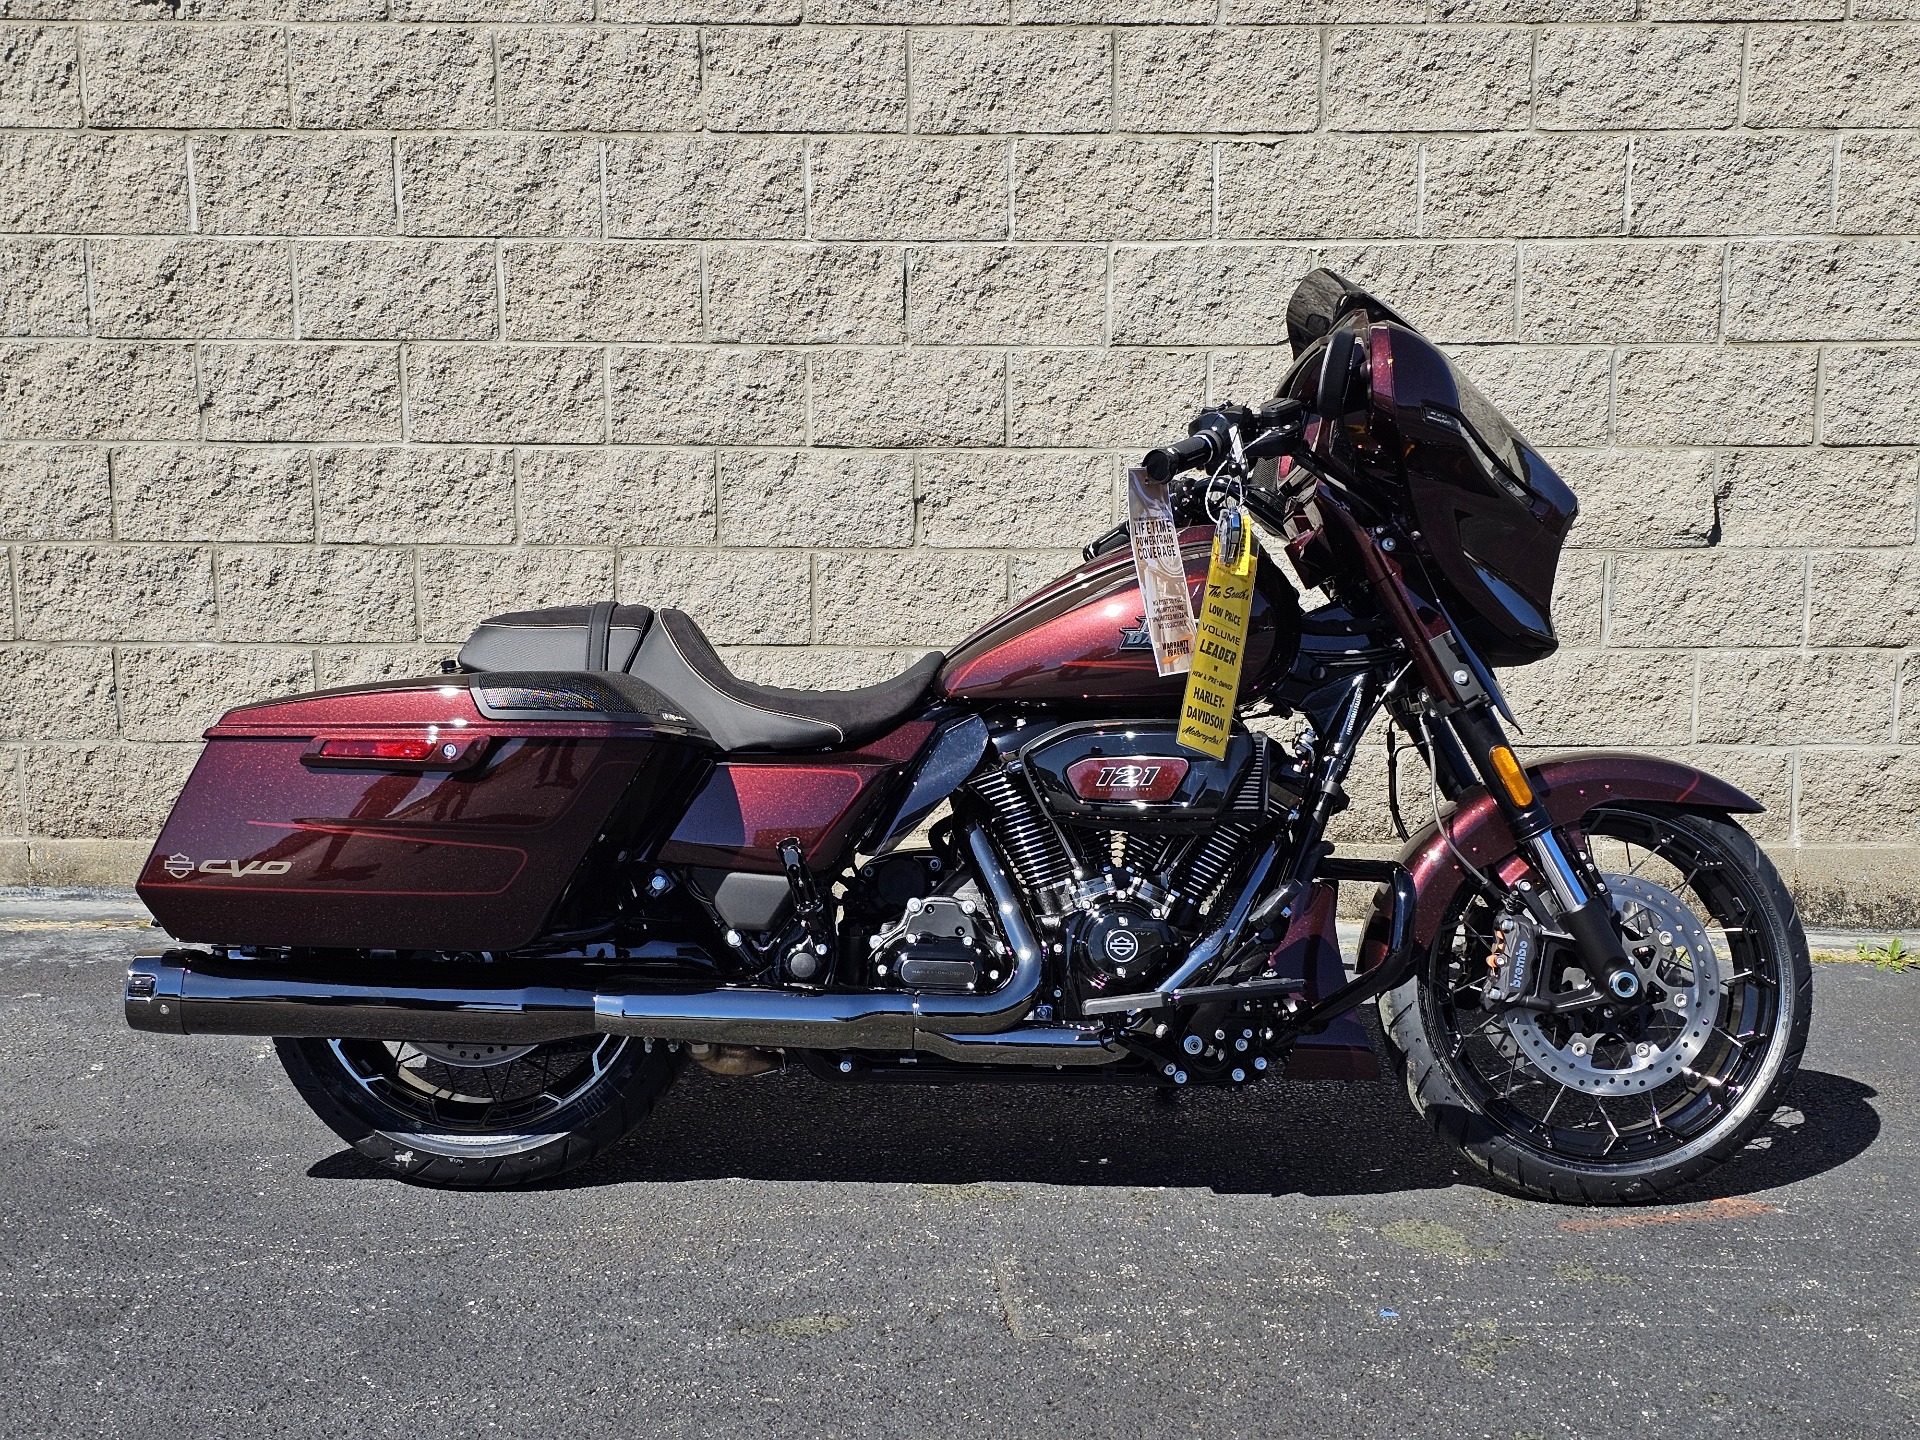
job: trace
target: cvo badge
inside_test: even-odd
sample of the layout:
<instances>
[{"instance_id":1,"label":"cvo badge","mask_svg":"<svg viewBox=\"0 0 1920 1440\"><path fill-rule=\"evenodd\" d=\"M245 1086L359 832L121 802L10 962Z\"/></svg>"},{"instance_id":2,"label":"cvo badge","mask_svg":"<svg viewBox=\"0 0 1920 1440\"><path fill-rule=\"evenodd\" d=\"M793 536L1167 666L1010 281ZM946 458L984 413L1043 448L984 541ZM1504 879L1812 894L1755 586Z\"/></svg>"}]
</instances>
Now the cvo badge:
<instances>
[{"instance_id":1,"label":"cvo badge","mask_svg":"<svg viewBox=\"0 0 1920 1440\"><path fill-rule=\"evenodd\" d=\"M167 857L161 867L172 879L183 880L193 873L228 876L235 879L256 876L280 876L290 872L293 863L284 860L272 861L253 860L209 859L196 864L186 854L176 853Z\"/></svg>"},{"instance_id":2,"label":"cvo badge","mask_svg":"<svg viewBox=\"0 0 1920 1440\"><path fill-rule=\"evenodd\" d=\"M175 853L167 857L162 866L166 873L177 880L185 878L195 870L194 862L187 856L181 853Z\"/></svg>"}]
</instances>

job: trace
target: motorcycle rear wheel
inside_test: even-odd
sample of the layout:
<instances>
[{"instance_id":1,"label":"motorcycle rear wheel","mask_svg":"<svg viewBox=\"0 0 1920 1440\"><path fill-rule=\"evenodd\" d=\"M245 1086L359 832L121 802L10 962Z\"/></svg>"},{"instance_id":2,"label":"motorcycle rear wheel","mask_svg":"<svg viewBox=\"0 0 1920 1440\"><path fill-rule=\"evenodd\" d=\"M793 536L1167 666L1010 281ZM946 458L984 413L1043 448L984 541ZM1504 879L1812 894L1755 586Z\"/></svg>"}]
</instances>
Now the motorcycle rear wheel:
<instances>
[{"instance_id":1,"label":"motorcycle rear wheel","mask_svg":"<svg viewBox=\"0 0 1920 1440\"><path fill-rule=\"evenodd\" d=\"M1811 1007L1811 970L1806 939L1785 884L1753 839L1728 817L1622 804L1594 811L1584 822L1597 863L1614 877L1615 908L1636 913L1651 942L1684 930L1709 942L1714 958L1691 962L1683 939L1678 965L1655 990L1670 995L1665 1011L1635 1035L1613 1036L1599 1019L1527 1016L1483 1005L1493 911L1470 884L1452 905L1435 939L1426 972L1381 999L1382 1020L1416 1108L1439 1134L1497 1182L1541 1199L1589 1205L1654 1202L1732 1158L1770 1118L1784 1096L1805 1047Z\"/></svg>"},{"instance_id":2,"label":"motorcycle rear wheel","mask_svg":"<svg viewBox=\"0 0 1920 1440\"><path fill-rule=\"evenodd\" d=\"M290 1078L317 1116L375 1166L409 1183L446 1188L511 1188L548 1180L603 1154L642 1123L676 1076L677 1056L624 1037L593 1035L535 1045L516 1046L323 1039L276 1039L277 1053Z\"/></svg>"}]
</instances>

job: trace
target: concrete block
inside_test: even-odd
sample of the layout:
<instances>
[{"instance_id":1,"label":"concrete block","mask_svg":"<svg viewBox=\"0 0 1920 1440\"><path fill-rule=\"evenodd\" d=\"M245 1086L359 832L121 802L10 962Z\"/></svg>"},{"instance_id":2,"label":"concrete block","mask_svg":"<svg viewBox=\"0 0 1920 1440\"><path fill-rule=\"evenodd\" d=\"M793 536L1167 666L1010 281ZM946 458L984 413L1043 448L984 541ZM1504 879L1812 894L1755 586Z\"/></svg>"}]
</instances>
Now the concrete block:
<instances>
[{"instance_id":1,"label":"concrete block","mask_svg":"<svg viewBox=\"0 0 1920 1440\"><path fill-rule=\"evenodd\" d=\"M683 130L698 129L702 63L697 31L678 28L553 28L541 26L499 31L496 39L501 123L513 129L588 131Z\"/></svg>"},{"instance_id":2,"label":"concrete block","mask_svg":"<svg viewBox=\"0 0 1920 1440\"><path fill-rule=\"evenodd\" d=\"M1010 228L1009 144L1001 140L935 140L862 137L816 141L810 155L812 234L828 240L1005 240Z\"/></svg>"},{"instance_id":3,"label":"concrete block","mask_svg":"<svg viewBox=\"0 0 1920 1440\"><path fill-rule=\"evenodd\" d=\"M719 464L720 541L724 544L763 546L897 547L911 545L914 533L914 504L911 460L904 456L762 450L722 453Z\"/></svg>"},{"instance_id":4,"label":"concrete block","mask_svg":"<svg viewBox=\"0 0 1920 1440\"><path fill-rule=\"evenodd\" d=\"M596 448L530 449L519 451L519 502L523 538L530 544L595 545L642 543L708 545L716 539L716 498L713 454L704 450L629 450Z\"/></svg>"},{"instance_id":5,"label":"concrete block","mask_svg":"<svg viewBox=\"0 0 1920 1440\"><path fill-rule=\"evenodd\" d=\"M414 639L416 628L413 552L409 549L362 546L259 546L223 546L218 554L217 576L222 640L249 642L333 642Z\"/></svg>"},{"instance_id":6,"label":"concrete block","mask_svg":"<svg viewBox=\"0 0 1920 1440\"><path fill-rule=\"evenodd\" d=\"M309 130L417 130L482 128L493 124L494 72L488 32L474 27L377 25L300 26L290 32L291 83L295 124Z\"/></svg>"},{"instance_id":7,"label":"concrete block","mask_svg":"<svg viewBox=\"0 0 1920 1440\"><path fill-rule=\"evenodd\" d=\"M87 123L95 127L159 128L280 127L288 123L287 54L282 30L274 25L147 25L93 26L83 32L82 51L85 75Z\"/></svg>"},{"instance_id":8,"label":"concrete block","mask_svg":"<svg viewBox=\"0 0 1920 1440\"><path fill-rule=\"evenodd\" d=\"M1608 349L1590 346L1481 345L1449 348L1449 356L1477 388L1535 445L1588 446L1604 444L1608 434L1613 356Z\"/></svg>"},{"instance_id":9,"label":"concrete block","mask_svg":"<svg viewBox=\"0 0 1920 1440\"><path fill-rule=\"evenodd\" d=\"M491 615L566 605L591 604L614 597L614 552L609 548L529 547L513 549L431 548L419 553L419 584L422 640L458 645L480 621Z\"/></svg>"},{"instance_id":10,"label":"concrete block","mask_svg":"<svg viewBox=\"0 0 1920 1440\"><path fill-rule=\"evenodd\" d=\"M720 655L730 670L753 683L808 690L849 690L886 681L906 671L926 652L925 647L875 649L809 646L736 646L723 648Z\"/></svg>"},{"instance_id":11,"label":"concrete block","mask_svg":"<svg viewBox=\"0 0 1920 1440\"><path fill-rule=\"evenodd\" d=\"M1911 550L1816 554L1810 560L1809 644L1826 646L1901 646L1920 642L1920 563Z\"/></svg>"},{"instance_id":12,"label":"concrete block","mask_svg":"<svg viewBox=\"0 0 1920 1440\"><path fill-rule=\"evenodd\" d=\"M1910 747L1877 746L1872 748L1812 749L1802 753L1799 764L1799 837L1802 842L1851 844L1896 842L1912 846L1920 823L1920 750ZM1858 871L1858 861L1851 871L1835 865L1833 879ZM1913 908L1911 887L1907 896L1909 914Z\"/></svg>"},{"instance_id":13,"label":"concrete block","mask_svg":"<svg viewBox=\"0 0 1920 1440\"><path fill-rule=\"evenodd\" d=\"M144 838L157 835L200 750L197 745L107 743L90 745L39 745L25 750L23 768L28 834L56 839L109 839L131 835Z\"/></svg>"},{"instance_id":14,"label":"concrete block","mask_svg":"<svg viewBox=\"0 0 1920 1440\"><path fill-rule=\"evenodd\" d=\"M692 244L513 243L501 247L508 340L697 340L701 334L701 271L699 249Z\"/></svg>"},{"instance_id":15,"label":"concrete block","mask_svg":"<svg viewBox=\"0 0 1920 1440\"><path fill-rule=\"evenodd\" d=\"M1104 31L1046 28L989 30L927 29L913 39L913 128L919 133L1052 133L1103 132L1111 127L1113 90L1110 40Z\"/></svg>"},{"instance_id":16,"label":"concrete block","mask_svg":"<svg viewBox=\"0 0 1920 1440\"><path fill-rule=\"evenodd\" d=\"M1916 476L1920 462L1913 450L1849 450L1815 449L1803 451L1737 451L1722 456L1720 513L1723 545L1789 548L1797 546L1908 546L1916 542Z\"/></svg>"},{"instance_id":17,"label":"concrete block","mask_svg":"<svg viewBox=\"0 0 1920 1440\"><path fill-rule=\"evenodd\" d=\"M1830 653L1709 651L1700 655L1699 739L1718 743L1780 745L1888 742L1892 737L1895 681L1898 657L1870 652Z\"/></svg>"},{"instance_id":18,"label":"concrete block","mask_svg":"<svg viewBox=\"0 0 1920 1440\"><path fill-rule=\"evenodd\" d=\"M1235 239L1311 239L1362 236L1405 238L1418 234L1420 183L1419 145L1403 140L1315 136L1260 143L1224 143L1218 146L1220 236Z\"/></svg>"},{"instance_id":19,"label":"concrete block","mask_svg":"<svg viewBox=\"0 0 1920 1440\"><path fill-rule=\"evenodd\" d=\"M1530 744L1553 746L1646 746L1684 744L1693 739L1695 657L1690 651L1561 650L1552 656L1503 674L1501 683ZM1422 773L1417 757L1413 757L1413 775Z\"/></svg>"},{"instance_id":20,"label":"concrete block","mask_svg":"<svg viewBox=\"0 0 1920 1440\"><path fill-rule=\"evenodd\" d=\"M315 647L312 651L318 687L325 688L441 674L441 661L455 659L459 646L450 642L441 645L365 644Z\"/></svg>"},{"instance_id":21,"label":"concrete block","mask_svg":"<svg viewBox=\"0 0 1920 1440\"><path fill-rule=\"evenodd\" d=\"M907 130L907 75L905 34L897 29L796 29L740 28L707 31L703 38L705 73L703 100L707 128L718 131L791 132L879 132Z\"/></svg>"},{"instance_id":22,"label":"concrete block","mask_svg":"<svg viewBox=\"0 0 1920 1440\"><path fill-rule=\"evenodd\" d=\"M1006 360L998 351L917 348L881 351L825 350L810 357L814 443L825 445L875 447L999 445L1006 439Z\"/></svg>"},{"instance_id":23,"label":"concrete block","mask_svg":"<svg viewBox=\"0 0 1920 1440\"><path fill-rule=\"evenodd\" d=\"M1077 547L1012 553L1008 558L1010 595L1014 605L1061 577L1071 573L1083 563L1083 548ZM1109 517L1109 525L1114 521Z\"/></svg>"},{"instance_id":24,"label":"concrete block","mask_svg":"<svg viewBox=\"0 0 1920 1440\"><path fill-rule=\"evenodd\" d=\"M1620 451L1578 450L1553 453L1551 461L1579 498L1581 512L1568 541L1579 548L1639 550L1712 546L1716 537L1716 474L1713 454L1694 451Z\"/></svg>"},{"instance_id":25,"label":"concrete block","mask_svg":"<svg viewBox=\"0 0 1920 1440\"><path fill-rule=\"evenodd\" d=\"M929 546L974 548L1063 547L1084 544L1109 528L1116 484L1113 460L1109 456L1042 453L927 455L919 461L920 506L922 541Z\"/></svg>"},{"instance_id":26,"label":"concrete block","mask_svg":"<svg viewBox=\"0 0 1920 1440\"><path fill-rule=\"evenodd\" d=\"M50 337L86 335L88 327L88 313L84 243L76 238L0 237L0 335Z\"/></svg>"},{"instance_id":27,"label":"concrete block","mask_svg":"<svg viewBox=\"0 0 1920 1440\"><path fill-rule=\"evenodd\" d=\"M584 347L435 345L410 346L406 359L410 438L428 441L483 443L598 443L606 439L601 352Z\"/></svg>"},{"instance_id":28,"label":"concrete block","mask_svg":"<svg viewBox=\"0 0 1920 1440\"><path fill-rule=\"evenodd\" d=\"M91 244L95 323L102 334L133 338L292 338L293 296L289 246L285 241L165 239L99 239Z\"/></svg>"},{"instance_id":29,"label":"concrete block","mask_svg":"<svg viewBox=\"0 0 1920 1440\"><path fill-rule=\"evenodd\" d=\"M187 646L128 646L118 652L119 703L125 718L122 737L133 741L195 742L229 710L240 704L317 689L311 651L302 648Z\"/></svg>"},{"instance_id":30,"label":"concrete block","mask_svg":"<svg viewBox=\"0 0 1920 1440\"><path fill-rule=\"evenodd\" d=\"M1764 842L1785 842L1791 837L1794 799L1793 755L1789 750L1730 746L1698 745L1689 748L1686 762L1732 784L1767 807L1763 813L1739 815L1738 824Z\"/></svg>"},{"instance_id":31,"label":"concrete block","mask_svg":"<svg viewBox=\"0 0 1920 1440\"><path fill-rule=\"evenodd\" d=\"M1830 445L1885 445L1920 444L1920 349L1897 347L1835 347L1825 352L1821 401L1823 441Z\"/></svg>"},{"instance_id":32,"label":"concrete block","mask_svg":"<svg viewBox=\"0 0 1920 1440\"><path fill-rule=\"evenodd\" d=\"M1615 434L1619 443L1631 445L1807 445L1814 439L1814 404L1818 355L1815 350L1797 347L1669 346L1623 350L1619 353L1615 402Z\"/></svg>"},{"instance_id":33,"label":"concrete block","mask_svg":"<svg viewBox=\"0 0 1920 1440\"><path fill-rule=\"evenodd\" d=\"M1014 142L1012 163L1016 237L1025 240L1167 240L1207 238L1212 227L1212 147L1195 142L1120 139L1025 139Z\"/></svg>"},{"instance_id":34,"label":"concrete block","mask_svg":"<svg viewBox=\"0 0 1920 1440\"><path fill-rule=\"evenodd\" d=\"M1325 90L1328 127L1336 130L1447 131L1522 129L1528 125L1532 83L1531 36L1524 30L1437 27L1340 29L1333 32L1328 43Z\"/></svg>"},{"instance_id":35,"label":"concrete block","mask_svg":"<svg viewBox=\"0 0 1920 1440\"><path fill-rule=\"evenodd\" d=\"M16 601L20 639L97 642L112 640L185 641L216 638L218 627L211 550L203 546L81 544L77 545L20 545L14 550L18 574Z\"/></svg>"},{"instance_id":36,"label":"concrete block","mask_svg":"<svg viewBox=\"0 0 1920 1440\"><path fill-rule=\"evenodd\" d=\"M0 125L11 127L71 127L82 123L77 30L69 27L21 25L0 30Z\"/></svg>"},{"instance_id":37,"label":"concrete block","mask_svg":"<svg viewBox=\"0 0 1920 1440\"><path fill-rule=\"evenodd\" d=\"M0 444L0 539L84 540L109 538L113 532L107 450L91 446Z\"/></svg>"},{"instance_id":38,"label":"concrete block","mask_svg":"<svg viewBox=\"0 0 1920 1440\"><path fill-rule=\"evenodd\" d=\"M1256 345L1284 343L1286 304L1301 275L1313 268L1317 258L1311 250L1274 245L1235 246L1115 247L1112 256L1112 343L1116 345Z\"/></svg>"},{"instance_id":39,"label":"concrete block","mask_svg":"<svg viewBox=\"0 0 1920 1440\"><path fill-rule=\"evenodd\" d=\"M664 136L610 140L606 145L608 234L649 238L748 239L800 239L806 232L803 142L796 137Z\"/></svg>"},{"instance_id":40,"label":"concrete block","mask_svg":"<svg viewBox=\"0 0 1920 1440\"><path fill-rule=\"evenodd\" d=\"M1146 448L1186 434L1186 421L1204 405L1207 381L1206 357L1198 353L1127 348L1016 352L1009 362L1010 445L1046 446Z\"/></svg>"},{"instance_id":41,"label":"concrete block","mask_svg":"<svg viewBox=\"0 0 1920 1440\"><path fill-rule=\"evenodd\" d=\"M448 136L408 138L400 143L401 226L408 234L464 236L521 236L539 238L597 238L601 230L600 153L597 141L567 136Z\"/></svg>"},{"instance_id":42,"label":"concrete block","mask_svg":"<svg viewBox=\"0 0 1920 1440\"><path fill-rule=\"evenodd\" d=\"M515 540L515 487L511 453L499 450L409 446L405 447L338 447L316 451L313 464L320 540L366 544L456 543L501 544Z\"/></svg>"},{"instance_id":43,"label":"concrete block","mask_svg":"<svg viewBox=\"0 0 1920 1440\"><path fill-rule=\"evenodd\" d=\"M1622 234L1625 214L1627 143L1618 137L1496 135L1433 138L1425 144L1424 233L1441 237L1601 236Z\"/></svg>"},{"instance_id":44,"label":"concrete block","mask_svg":"<svg viewBox=\"0 0 1920 1440\"><path fill-rule=\"evenodd\" d=\"M683 549L623 549L619 557L619 602L682 609L692 616L713 644L797 645L809 642L811 626L811 559L805 552L788 550L701 550Z\"/></svg>"},{"instance_id":45,"label":"concrete block","mask_svg":"<svg viewBox=\"0 0 1920 1440\"><path fill-rule=\"evenodd\" d=\"M24 646L0 646L0 738L19 741L116 739L119 730L112 647L86 645Z\"/></svg>"},{"instance_id":46,"label":"concrete block","mask_svg":"<svg viewBox=\"0 0 1920 1440\"><path fill-rule=\"evenodd\" d=\"M401 439L401 416L398 347L390 345L338 344L231 344L200 347L200 367L207 440L273 441L373 441Z\"/></svg>"},{"instance_id":47,"label":"concrete block","mask_svg":"<svg viewBox=\"0 0 1920 1440\"><path fill-rule=\"evenodd\" d=\"M325 240L299 243L295 248L302 338L357 339L451 339L482 340L495 338L498 304L494 245L483 241Z\"/></svg>"},{"instance_id":48,"label":"concrete block","mask_svg":"<svg viewBox=\"0 0 1920 1440\"><path fill-rule=\"evenodd\" d=\"M806 442L807 382L805 357L798 352L733 346L701 347L621 347L610 352L609 372L612 436L615 442L653 444L749 444L798 445Z\"/></svg>"},{"instance_id":49,"label":"concrete block","mask_svg":"<svg viewBox=\"0 0 1920 1440\"><path fill-rule=\"evenodd\" d=\"M1920 115L1920 30L1896 24L1766 26L1753 31L1748 57L1746 124L1752 127L1911 127Z\"/></svg>"},{"instance_id":50,"label":"concrete block","mask_svg":"<svg viewBox=\"0 0 1920 1440\"><path fill-rule=\"evenodd\" d=\"M1912 233L1920 220L1920 135L1905 133L1844 135L1839 139L1835 229L1843 233L1890 234Z\"/></svg>"},{"instance_id":51,"label":"concrete block","mask_svg":"<svg viewBox=\"0 0 1920 1440\"><path fill-rule=\"evenodd\" d=\"M1382 297L1392 296L1393 307L1435 341L1469 342L1514 339L1516 259L1511 245L1492 243L1423 244L1354 246L1329 245L1318 251L1318 261Z\"/></svg>"},{"instance_id":52,"label":"concrete block","mask_svg":"<svg viewBox=\"0 0 1920 1440\"><path fill-rule=\"evenodd\" d=\"M192 439L196 431L193 351L186 345L114 342L0 341L0 431L10 439Z\"/></svg>"},{"instance_id":53,"label":"concrete block","mask_svg":"<svg viewBox=\"0 0 1920 1440\"><path fill-rule=\"evenodd\" d=\"M1607 558L1599 553L1573 551L1564 553L1556 573L1551 616L1561 643L1570 646L1598 647L1601 643L1606 609Z\"/></svg>"},{"instance_id":54,"label":"concrete block","mask_svg":"<svg viewBox=\"0 0 1920 1440\"><path fill-rule=\"evenodd\" d=\"M948 550L912 551L822 554L816 561L817 639L823 643L845 645L911 645L945 648L1006 607L1006 564L999 555Z\"/></svg>"},{"instance_id":55,"label":"concrete block","mask_svg":"<svg viewBox=\"0 0 1920 1440\"><path fill-rule=\"evenodd\" d=\"M1804 842L1776 853L1800 914L1806 923L1879 931L1911 931L1920 920L1914 897L1920 893L1920 847L1901 843L1808 844ZM1905 840L1905 832L1895 831L1896 837Z\"/></svg>"},{"instance_id":56,"label":"concrete block","mask_svg":"<svg viewBox=\"0 0 1920 1440\"><path fill-rule=\"evenodd\" d=\"M1105 249L1088 245L1008 246L970 245L913 249L908 256L907 319L909 339L918 344L1094 345L1104 339L1107 265Z\"/></svg>"},{"instance_id":57,"label":"concrete block","mask_svg":"<svg viewBox=\"0 0 1920 1440\"><path fill-rule=\"evenodd\" d=\"M899 252L888 246L709 246L707 314L710 339L764 343L899 343L904 337L904 264Z\"/></svg>"},{"instance_id":58,"label":"concrete block","mask_svg":"<svg viewBox=\"0 0 1920 1440\"><path fill-rule=\"evenodd\" d=\"M383 136L279 135L199 135L192 139L197 207L201 230L211 234L391 234L397 226L392 141Z\"/></svg>"},{"instance_id":59,"label":"concrete block","mask_svg":"<svg viewBox=\"0 0 1920 1440\"><path fill-rule=\"evenodd\" d=\"M0 230L81 234L180 233L189 228L186 142L181 137L164 135L37 132L0 136Z\"/></svg>"},{"instance_id":60,"label":"concrete block","mask_svg":"<svg viewBox=\"0 0 1920 1440\"><path fill-rule=\"evenodd\" d=\"M1607 608L1606 642L1611 646L1665 648L1678 636L1710 636L1722 646L1796 646L1802 642L1805 592L1804 563L1797 554L1709 551L1619 555L1612 559L1612 586Z\"/></svg>"},{"instance_id":61,"label":"concrete block","mask_svg":"<svg viewBox=\"0 0 1920 1440\"><path fill-rule=\"evenodd\" d=\"M1739 113L1743 34L1737 27L1598 26L1543 30L1538 38L1536 122L1544 130L1716 129L1734 125Z\"/></svg>"},{"instance_id":62,"label":"concrete block","mask_svg":"<svg viewBox=\"0 0 1920 1440\"><path fill-rule=\"evenodd\" d=\"M1787 234L1828 230L1833 190L1833 145L1830 137L1817 135L1703 136L1648 135L1633 140L1633 233L1642 235Z\"/></svg>"},{"instance_id":63,"label":"concrete block","mask_svg":"<svg viewBox=\"0 0 1920 1440\"><path fill-rule=\"evenodd\" d=\"M137 446L117 449L111 457L117 539L139 541L298 541L314 539L314 488L304 450L261 447L196 446Z\"/></svg>"},{"instance_id":64,"label":"concrete block","mask_svg":"<svg viewBox=\"0 0 1920 1440\"><path fill-rule=\"evenodd\" d=\"M1729 246L1726 325L1729 338L1759 340L1920 340L1920 241L1897 240L1741 241Z\"/></svg>"},{"instance_id":65,"label":"concrete block","mask_svg":"<svg viewBox=\"0 0 1920 1440\"><path fill-rule=\"evenodd\" d=\"M1592 243L1579 245L1534 245L1525 250L1521 329L1523 338L1554 341L1709 340L1719 337L1721 246L1709 244Z\"/></svg>"},{"instance_id":66,"label":"concrete block","mask_svg":"<svg viewBox=\"0 0 1920 1440\"><path fill-rule=\"evenodd\" d=\"M1320 62L1318 38L1312 31L1286 27L1258 28L1139 28L1116 32L1114 69L1117 100L1113 127L1128 131L1251 133L1312 131L1320 122L1315 96Z\"/></svg>"}]
</instances>

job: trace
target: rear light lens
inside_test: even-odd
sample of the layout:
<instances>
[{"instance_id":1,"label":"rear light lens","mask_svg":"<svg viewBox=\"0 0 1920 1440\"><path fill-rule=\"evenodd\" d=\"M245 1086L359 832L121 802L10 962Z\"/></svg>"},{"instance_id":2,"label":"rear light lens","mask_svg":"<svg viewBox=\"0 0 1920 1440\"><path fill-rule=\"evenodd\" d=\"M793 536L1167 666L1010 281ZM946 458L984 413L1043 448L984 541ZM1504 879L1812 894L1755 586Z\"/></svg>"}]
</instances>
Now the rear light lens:
<instances>
[{"instance_id":1,"label":"rear light lens","mask_svg":"<svg viewBox=\"0 0 1920 1440\"><path fill-rule=\"evenodd\" d=\"M419 762L434 758L438 745L424 739L336 739L322 742L317 752L320 757L339 759L376 759ZM446 746L446 759L457 758L459 747L450 741Z\"/></svg>"}]
</instances>

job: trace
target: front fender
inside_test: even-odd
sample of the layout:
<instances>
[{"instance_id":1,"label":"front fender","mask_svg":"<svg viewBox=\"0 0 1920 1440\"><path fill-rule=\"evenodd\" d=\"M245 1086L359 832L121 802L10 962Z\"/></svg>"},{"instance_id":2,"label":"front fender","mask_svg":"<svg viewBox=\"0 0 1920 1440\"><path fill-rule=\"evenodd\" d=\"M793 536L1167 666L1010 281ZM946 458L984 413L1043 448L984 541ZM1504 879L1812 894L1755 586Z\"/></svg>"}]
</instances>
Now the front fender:
<instances>
[{"instance_id":1,"label":"front fender","mask_svg":"<svg viewBox=\"0 0 1920 1440\"><path fill-rule=\"evenodd\" d=\"M1644 801L1730 814L1758 813L1766 808L1737 787L1688 765L1631 752L1585 751L1545 758L1527 769L1528 777L1556 826L1574 824L1599 805L1614 801ZM1400 859L1412 875L1417 894L1415 934L1418 945L1429 948L1466 875L1434 822L1430 822L1411 838ZM1444 818L1455 844L1475 866L1487 867L1504 859L1516 849L1507 822L1484 787L1467 790ZM1366 926L1360 950L1361 969L1371 969L1385 955L1387 914L1377 907Z\"/></svg>"}]
</instances>

